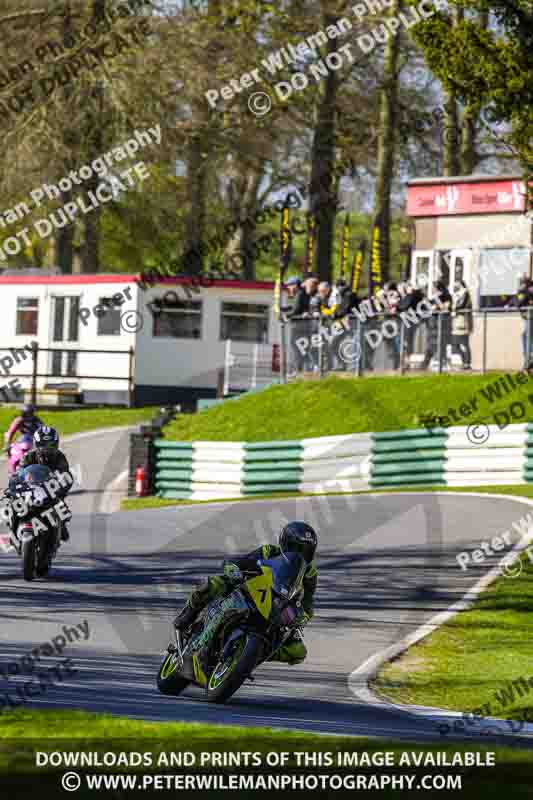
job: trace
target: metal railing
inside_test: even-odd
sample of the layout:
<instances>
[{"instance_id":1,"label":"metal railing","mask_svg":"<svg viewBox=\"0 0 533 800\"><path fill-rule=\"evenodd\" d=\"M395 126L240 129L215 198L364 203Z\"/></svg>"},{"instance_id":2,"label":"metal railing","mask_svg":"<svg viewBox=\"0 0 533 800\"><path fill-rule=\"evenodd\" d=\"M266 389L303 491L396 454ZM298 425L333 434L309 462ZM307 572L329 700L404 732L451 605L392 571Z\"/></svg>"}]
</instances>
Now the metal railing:
<instances>
[{"instance_id":1,"label":"metal railing","mask_svg":"<svg viewBox=\"0 0 533 800\"><path fill-rule=\"evenodd\" d=\"M533 309L488 309L480 311L435 311L422 318L414 314L383 313L350 315L336 321L318 316L293 318L280 324L282 379L285 382L301 375L326 375L330 373L352 373L358 375L378 373L426 371L439 372L469 370L484 373L490 370L518 370L528 367L533 360Z\"/></svg>"},{"instance_id":2,"label":"metal railing","mask_svg":"<svg viewBox=\"0 0 533 800\"><path fill-rule=\"evenodd\" d=\"M34 340L31 344L31 352L24 356L22 348L0 346L0 353L5 352L13 355L13 365L23 363L28 356L32 360L31 371L23 373L14 372L9 368L5 368L5 377L14 378L24 378L30 381L31 402L36 405L37 395L39 391L38 378L50 378L58 380L64 383L90 380L109 381L122 381L127 382L128 402L128 407L132 407L134 403L134 367L135 351L131 345L128 350L103 350L81 349L62 346L55 348L42 347ZM94 355L101 356L120 355L127 358L127 374L122 375L78 374L77 369L70 373L65 374L56 372L39 370L39 357L40 353L72 353L77 355ZM18 353L18 358L13 354Z\"/></svg>"}]
</instances>

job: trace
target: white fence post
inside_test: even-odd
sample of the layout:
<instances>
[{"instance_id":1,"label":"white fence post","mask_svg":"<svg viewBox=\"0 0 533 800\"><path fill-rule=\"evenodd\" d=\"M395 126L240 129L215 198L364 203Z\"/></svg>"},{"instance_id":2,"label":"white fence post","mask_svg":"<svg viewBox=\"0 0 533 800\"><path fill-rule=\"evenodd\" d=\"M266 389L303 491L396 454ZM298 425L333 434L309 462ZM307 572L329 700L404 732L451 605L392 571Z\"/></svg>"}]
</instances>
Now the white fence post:
<instances>
[{"instance_id":1,"label":"white fence post","mask_svg":"<svg viewBox=\"0 0 533 800\"><path fill-rule=\"evenodd\" d=\"M231 356L231 341L229 338L226 342L225 353L224 374L224 378L223 395L226 396L229 392L229 372Z\"/></svg>"},{"instance_id":2,"label":"white fence post","mask_svg":"<svg viewBox=\"0 0 533 800\"><path fill-rule=\"evenodd\" d=\"M251 389L255 389L257 385L257 377L258 357L259 345L255 342L253 352L253 363L252 376Z\"/></svg>"}]
</instances>

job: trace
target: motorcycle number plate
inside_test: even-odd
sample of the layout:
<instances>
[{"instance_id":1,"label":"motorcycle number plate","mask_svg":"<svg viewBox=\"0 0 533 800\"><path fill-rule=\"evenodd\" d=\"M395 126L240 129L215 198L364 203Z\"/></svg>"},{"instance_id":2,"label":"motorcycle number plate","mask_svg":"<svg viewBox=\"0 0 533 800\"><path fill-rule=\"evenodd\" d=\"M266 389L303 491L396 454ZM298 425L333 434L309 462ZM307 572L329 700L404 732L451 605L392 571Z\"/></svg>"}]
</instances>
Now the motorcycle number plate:
<instances>
[{"instance_id":1,"label":"motorcycle number plate","mask_svg":"<svg viewBox=\"0 0 533 800\"><path fill-rule=\"evenodd\" d=\"M47 500L47 494L45 490L41 487L36 487L33 491L33 500L35 504L40 505Z\"/></svg>"}]
</instances>

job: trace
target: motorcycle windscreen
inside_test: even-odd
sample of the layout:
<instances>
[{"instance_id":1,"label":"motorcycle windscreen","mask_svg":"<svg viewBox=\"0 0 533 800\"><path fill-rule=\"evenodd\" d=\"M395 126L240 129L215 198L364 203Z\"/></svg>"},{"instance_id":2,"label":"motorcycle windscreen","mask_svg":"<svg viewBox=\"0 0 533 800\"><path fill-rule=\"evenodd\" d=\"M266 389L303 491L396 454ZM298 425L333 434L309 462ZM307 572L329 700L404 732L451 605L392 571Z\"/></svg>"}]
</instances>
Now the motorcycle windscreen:
<instances>
[{"instance_id":1,"label":"motorcycle windscreen","mask_svg":"<svg viewBox=\"0 0 533 800\"><path fill-rule=\"evenodd\" d=\"M52 477L52 472L48 466L37 464L33 464L21 470L19 474L22 480L29 484L34 483L43 483Z\"/></svg>"},{"instance_id":2,"label":"motorcycle windscreen","mask_svg":"<svg viewBox=\"0 0 533 800\"><path fill-rule=\"evenodd\" d=\"M305 560L299 554L290 552L276 557L267 561L263 562L269 566L272 571L272 588L275 593L287 599L291 599L301 588L307 565Z\"/></svg>"}]
</instances>

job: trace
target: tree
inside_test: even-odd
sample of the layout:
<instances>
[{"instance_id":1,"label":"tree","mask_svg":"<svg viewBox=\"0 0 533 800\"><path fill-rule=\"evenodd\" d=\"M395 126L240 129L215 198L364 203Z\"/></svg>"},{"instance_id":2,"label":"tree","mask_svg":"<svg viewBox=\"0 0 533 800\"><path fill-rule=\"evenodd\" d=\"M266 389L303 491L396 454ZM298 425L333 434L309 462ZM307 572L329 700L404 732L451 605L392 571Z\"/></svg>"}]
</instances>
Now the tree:
<instances>
[{"instance_id":1,"label":"tree","mask_svg":"<svg viewBox=\"0 0 533 800\"><path fill-rule=\"evenodd\" d=\"M508 124L509 130L501 137L518 159L523 169L526 181L532 180L533 172L533 15L530 0L451 0L453 5L464 10L482 12L475 15L466 15L454 22L450 16L441 12L417 26L415 37L422 47L428 64L448 92L457 96L473 112L487 106L491 120L498 124ZM485 14L490 14L490 23L487 27Z\"/></svg>"}]
</instances>

